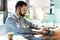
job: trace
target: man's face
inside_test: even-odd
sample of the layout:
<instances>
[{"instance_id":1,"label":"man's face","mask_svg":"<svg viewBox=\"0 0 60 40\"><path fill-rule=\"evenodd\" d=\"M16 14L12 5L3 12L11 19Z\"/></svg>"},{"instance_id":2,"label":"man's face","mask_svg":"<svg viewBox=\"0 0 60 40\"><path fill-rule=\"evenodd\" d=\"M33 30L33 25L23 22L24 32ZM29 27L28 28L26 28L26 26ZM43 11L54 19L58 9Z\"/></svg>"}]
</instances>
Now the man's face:
<instances>
[{"instance_id":1,"label":"man's face","mask_svg":"<svg viewBox=\"0 0 60 40\"><path fill-rule=\"evenodd\" d=\"M17 10L20 15L20 16L24 17L26 13L27 9L27 6L23 5L22 7L17 7Z\"/></svg>"}]
</instances>

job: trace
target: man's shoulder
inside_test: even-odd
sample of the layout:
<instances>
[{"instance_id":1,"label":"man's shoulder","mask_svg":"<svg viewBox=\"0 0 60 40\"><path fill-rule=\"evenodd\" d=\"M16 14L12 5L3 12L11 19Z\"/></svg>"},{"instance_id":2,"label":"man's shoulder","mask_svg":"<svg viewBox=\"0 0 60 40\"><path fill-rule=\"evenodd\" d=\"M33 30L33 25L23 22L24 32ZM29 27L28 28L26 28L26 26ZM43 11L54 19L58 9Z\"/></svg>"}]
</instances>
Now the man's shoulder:
<instances>
[{"instance_id":1,"label":"man's shoulder","mask_svg":"<svg viewBox=\"0 0 60 40\"><path fill-rule=\"evenodd\" d=\"M14 14L13 14L9 16L8 16L6 20L7 21L13 21L11 20L16 21L17 20Z\"/></svg>"},{"instance_id":2,"label":"man's shoulder","mask_svg":"<svg viewBox=\"0 0 60 40\"><path fill-rule=\"evenodd\" d=\"M5 23L16 22L17 22L16 18L12 15L8 17L7 18L5 22Z\"/></svg>"},{"instance_id":3,"label":"man's shoulder","mask_svg":"<svg viewBox=\"0 0 60 40\"><path fill-rule=\"evenodd\" d=\"M7 17L9 20L11 18L12 19L16 19L16 18L15 14L12 14Z\"/></svg>"}]
</instances>

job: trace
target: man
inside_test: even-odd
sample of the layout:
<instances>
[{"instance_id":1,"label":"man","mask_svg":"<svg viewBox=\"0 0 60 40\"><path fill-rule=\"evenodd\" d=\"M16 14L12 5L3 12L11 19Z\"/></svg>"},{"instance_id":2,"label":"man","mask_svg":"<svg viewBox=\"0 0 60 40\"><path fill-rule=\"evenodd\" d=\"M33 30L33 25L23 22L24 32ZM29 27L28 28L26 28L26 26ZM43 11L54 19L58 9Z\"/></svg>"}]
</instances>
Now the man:
<instances>
[{"instance_id":1,"label":"man","mask_svg":"<svg viewBox=\"0 0 60 40\"><path fill-rule=\"evenodd\" d=\"M39 29L40 30L40 28L38 27L38 25L34 25L33 23L26 20L24 17L26 15L26 11L27 11L27 4L25 2L22 1L19 1L16 3L16 6L15 6L15 14L12 15L8 17L7 18L5 23L5 26L6 26L6 32L5 33L10 33L10 32L13 32L16 36L18 34L22 35L24 38L32 38L32 35L34 35L34 34L40 34L40 33L43 33L43 34L50 34L50 33L48 33L48 31L47 32L45 31L46 30L45 27L44 30L42 32L35 32L30 29ZM12 34L9 34L9 38L11 38L11 36L10 35L12 35ZM49 30L48 28L47 30ZM49 31L50 32L50 31ZM46 33L45 33L46 32Z\"/></svg>"},{"instance_id":2,"label":"man","mask_svg":"<svg viewBox=\"0 0 60 40\"><path fill-rule=\"evenodd\" d=\"M12 16L7 17L5 24L6 28L6 33L13 32L15 35L20 34L24 37L26 38L27 37L32 35L32 34L36 34L40 32L36 32L36 33L30 30L33 29L41 29L37 27L39 26L33 24L32 22L27 21L24 17L26 13L27 9L27 4L26 3L22 1L18 1L16 4L15 9L15 14L11 15ZM32 32L33 32L34 33L32 33Z\"/></svg>"}]
</instances>

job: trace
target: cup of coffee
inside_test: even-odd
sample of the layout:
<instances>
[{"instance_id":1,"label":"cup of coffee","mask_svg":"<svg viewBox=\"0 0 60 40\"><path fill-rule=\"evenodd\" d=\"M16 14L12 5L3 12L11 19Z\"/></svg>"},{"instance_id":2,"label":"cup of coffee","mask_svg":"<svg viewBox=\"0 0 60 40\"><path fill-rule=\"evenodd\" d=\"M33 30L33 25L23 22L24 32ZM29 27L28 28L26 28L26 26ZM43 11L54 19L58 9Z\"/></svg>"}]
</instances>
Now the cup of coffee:
<instances>
[{"instance_id":1,"label":"cup of coffee","mask_svg":"<svg viewBox=\"0 0 60 40\"><path fill-rule=\"evenodd\" d=\"M9 40L13 40L13 33L9 32L11 33L8 33L8 38Z\"/></svg>"}]
</instances>

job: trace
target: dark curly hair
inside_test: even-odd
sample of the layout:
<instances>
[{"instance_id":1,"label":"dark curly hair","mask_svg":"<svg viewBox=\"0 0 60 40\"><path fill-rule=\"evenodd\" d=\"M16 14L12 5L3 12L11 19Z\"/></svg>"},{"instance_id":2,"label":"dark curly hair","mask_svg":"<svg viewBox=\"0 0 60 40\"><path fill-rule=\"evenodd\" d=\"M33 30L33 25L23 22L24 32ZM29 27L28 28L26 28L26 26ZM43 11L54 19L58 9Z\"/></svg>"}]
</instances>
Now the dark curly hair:
<instances>
[{"instance_id":1,"label":"dark curly hair","mask_svg":"<svg viewBox=\"0 0 60 40\"><path fill-rule=\"evenodd\" d=\"M27 3L23 1L18 1L15 6L15 8L16 10L18 6L21 7L24 5L27 6Z\"/></svg>"}]
</instances>

